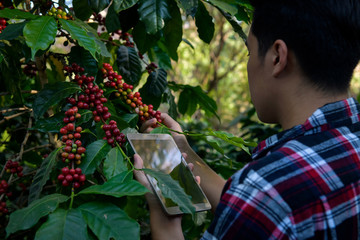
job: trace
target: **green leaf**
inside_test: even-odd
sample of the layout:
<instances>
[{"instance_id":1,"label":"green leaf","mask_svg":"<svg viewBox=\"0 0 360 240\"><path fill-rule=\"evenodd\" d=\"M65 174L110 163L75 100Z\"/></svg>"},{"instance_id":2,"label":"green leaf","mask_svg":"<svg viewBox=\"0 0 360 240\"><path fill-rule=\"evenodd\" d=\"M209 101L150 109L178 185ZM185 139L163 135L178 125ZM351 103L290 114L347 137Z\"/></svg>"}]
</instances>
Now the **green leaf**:
<instances>
[{"instance_id":1,"label":"green leaf","mask_svg":"<svg viewBox=\"0 0 360 240\"><path fill-rule=\"evenodd\" d=\"M159 66L159 68L161 68L165 70L169 70L172 69L171 60L168 54L165 52L160 48L156 46L153 49L155 57L152 61L157 62Z\"/></svg>"},{"instance_id":2,"label":"green leaf","mask_svg":"<svg viewBox=\"0 0 360 240\"><path fill-rule=\"evenodd\" d=\"M70 239L85 240L89 239L86 222L84 220L81 211L77 209L63 210L65 209L60 209L49 215L48 220L40 227L35 236L35 240L48 240L51 235L51 240L66 240Z\"/></svg>"},{"instance_id":3,"label":"green leaf","mask_svg":"<svg viewBox=\"0 0 360 240\"><path fill-rule=\"evenodd\" d=\"M149 78L148 76L147 81L144 85L139 91L141 95L142 99L142 101L149 104L151 103L154 107L156 109L160 104L162 95L164 92L167 86L167 74L165 70L161 69L157 69L156 71L150 73Z\"/></svg>"},{"instance_id":4,"label":"green leaf","mask_svg":"<svg viewBox=\"0 0 360 240\"><path fill-rule=\"evenodd\" d=\"M110 239L119 240L117 239L126 240L131 240L140 239L140 228L138 223L134 220L128 217L128 216L124 211L113 204L106 202L91 202L82 205L79 207L88 225L95 235L100 239Z\"/></svg>"},{"instance_id":5,"label":"green leaf","mask_svg":"<svg viewBox=\"0 0 360 240\"><path fill-rule=\"evenodd\" d=\"M101 161L107 154L110 151L111 147L105 140L99 140L92 143L86 147L87 150L85 160L84 158L79 166L82 170L84 174L92 174L97 167L100 163Z\"/></svg>"},{"instance_id":6,"label":"green leaf","mask_svg":"<svg viewBox=\"0 0 360 240\"><path fill-rule=\"evenodd\" d=\"M164 93L163 102L166 102L169 106L168 113L175 121L178 116L177 106L175 102L175 98L170 89L168 88L167 88Z\"/></svg>"},{"instance_id":7,"label":"green leaf","mask_svg":"<svg viewBox=\"0 0 360 240\"><path fill-rule=\"evenodd\" d=\"M185 88L180 94L178 104L178 109L180 113L184 115L186 114L190 116L192 116L196 110L198 105L197 99L193 93L190 88Z\"/></svg>"},{"instance_id":8,"label":"green leaf","mask_svg":"<svg viewBox=\"0 0 360 240\"><path fill-rule=\"evenodd\" d=\"M121 11L125 10L135 5L139 0L114 0L113 3L114 7L114 11L115 9L116 13L119 13Z\"/></svg>"},{"instance_id":9,"label":"green leaf","mask_svg":"<svg viewBox=\"0 0 360 240\"><path fill-rule=\"evenodd\" d=\"M156 33L155 35L151 35L147 33L146 34L145 25L143 22L139 21L134 28L132 33L133 35L134 42L135 42L137 47L139 50L139 52L143 54L150 50L151 47L155 46L157 41L161 38L161 36L160 32Z\"/></svg>"},{"instance_id":10,"label":"green leaf","mask_svg":"<svg viewBox=\"0 0 360 240\"><path fill-rule=\"evenodd\" d=\"M119 18L117 14L114 9L114 4L112 4L108 9L107 16L106 14L105 24L106 28L109 33L113 32L121 28L121 26Z\"/></svg>"},{"instance_id":11,"label":"green leaf","mask_svg":"<svg viewBox=\"0 0 360 240\"><path fill-rule=\"evenodd\" d=\"M164 26L165 21L170 18L170 17L167 6L166 0L141 0L139 1L139 5L138 12L140 17L140 21L144 22L144 23L146 27L146 32L149 34L154 34L163 28Z\"/></svg>"},{"instance_id":12,"label":"green leaf","mask_svg":"<svg viewBox=\"0 0 360 240\"><path fill-rule=\"evenodd\" d=\"M70 197L59 194L55 193L55 194L48 195L31 203L30 205L22 209L17 210L10 215L9 223L6 228L7 236L20 230L29 229L37 223L41 217L45 216L52 212L57 208L60 203L67 201Z\"/></svg>"},{"instance_id":13,"label":"green leaf","mask_svg":"<svg viewBox=\"0 0 360 240\"><path fill-rule=\"evenodd\" d=\"M142 74L141 69L142 69L140 60L137 53L135 49L130 47L120 46L117 51L117 59L116 59L119 71L119 72L123 77L127 83L133 85L137 85L140 79Z\"/></svg>"},{"instance_id":14,"label":"green leaf","mask_svg":"<svg viewBox=\"0 0 360 240\"><path fill-rule=\"evenodd\" d=\"M92 10L96 12L97 13L101 12L103 10L109 5L110 1L108 0L88 0L88 3Z\"/></svg>"},{"instance_id":15,"label":"green leaf","mask_svg":"<svg viewBox=\"0 0 360 240\"><path fill-rule=\"evenodd\" d=\"M154 134L167 134L171 135L171 133L168 129L168 128L161 126L156 128L155 128L149 133Z\"/></svg>"},{"instance_id":16,"label":"green leaf","mask_svg":"<svg viewBox=\"0 0 360 240\"><path fill-rule=\"evenodd\" d=\"M91 8L90 8L87 0L73 0L73 7L75 14L76 17L83 21L87 20L91 16L93 12Z\"/></svg>"},{"instance_id":17,"label":"green leaf","mask_svg":"<svg viewBox=\"0 0 360 240\"><path fill-rule=\"evenodd\" d=\"M77 41L79 45L83 47L90 52L92 56L96 59L97 59L95 53L100 51L94 37L89 36L86 30L76 21L69 20L59 19L59 21L64 29L68 32L69 32L72 38Z\"/></svg>"},{"instance_id":18,"label":"green leaf","mask_svg":"<svg viewBox=\"0 0 360 240\"><path fill-rule=\"evenodd\" d=\"M136 180L131 179L132 172L125 171L106 182L102 185L96 185L86 188L77 194L98 194L111 196L115 197L132 196L136 196L143 195L150 191ZM130 177L126 176L130 175Z\"/></svg>"},{"instance_id":19,"label":"green leaf","mask_svg":"<svg viewBox=\"0 0 360 240\"><path fill-rule=\"evenodd\" d=\"M69 58L70 63L77 63L79 66L84 67L86 73L87 73L92 76L96 76L98 71L97 62L89 52L83 48L78 46L74 46L71 48L71 52L69 53L70 59Z\"/></svg>"},{"instance_id":20,"label":"green leaf","mask_svg":"<svg viewBox=\"0 0 360 240\"><path fill-rule=\"evenodd\" d=\"M33 60L35 55L35 54L39 49L46 50L55 40L56 35L57 31L57 25L55 19L52 17L47 16L43 16L37 19L29 21L25 26L23 30L24 38L25 36L26 43L31 49L31 54Z\"/></svg>"},{"instance_id":21,"label":"green leaf","mask_svg":"<svg viewBox=\"0 0 360 240\"><path fill-rule=\"evenodd\" d=\"M164 38L165 42L164 43L171 58L176 61L178 60L177 49L179 45L182 40L182 23L181 14L179 9L174 1L170 1L168 5L168 9L171 16L171 18L165 25L164 30L163 28Z\"/></svg>"},{"instance_id":22,"label":"green leaf","mask_svg":"<svg viewBox=\"0 0 360 240\"><path fill-rule=\"evenodd\" d=\"M93 115L91 111L82 109L79 109L79 114L80 112L81 116L77 121L77 124L80 125L84 123L86 123L90 121L93 117Z\"/></svg>"},{"instance_id":23,"label":"green leaf","mask_svg":"<svg viewBox=\"0 0 360 240\"><path fill-rule=\"evenodd\" d=\"M51 152L49 156L45 159L43 161L40 167L36 172L29 190L28 202L31 203L39 198L40 195L43 187L49 178L52 170L56 163L56 158L58 153L61 148L58 148Z\"/></svg>"},{"instance_id":24,"label":"green leaf","mask_svg":"<svg viewBox=\"0 0 360 240\"><path fill-rule=\"evenodd\" d=\"M237 14L238 9L237 8L235 4L231 4L231 0L228 4L227 1L221 0L208 0L211 4L230 14L233 15Z\"/></svg>"},{"instance_id":25,"label":"green leaf","mask_svg":"<svg viewBox=\"0 0 360 240\"><path fill-rule=\"evenodd\" d=\"M169 198L179 206L181 210L185 213L189 213L193 215L195 214L195 208L192 204L189 196L185 194L184 189L180 186L178 182L171 178L171 176L162 172L153 170L151 169L142 169L144 172L157 180L158 184L157 184L161 191L161 192L165 198Z\"/></svg>"},{"instance_id":26,"label":"green leaf","mask_svg":"<svg viewBox=\"0 0 360 240\"><path fill-rule=\"evenodd\" d=\"M237 137L230 133L222 131L213 131L211 130L207 132L207 135L216 137L232 145L239 147L249 154L250 154L248 147L245 146L250 146L255 147L257 144L254 142L248 142L239 137Z\"/></svg>"},{"instance_id":27,"label":"green leaf","mask_svg":"<svg viewBox=\"0 0 360 240\"><path fill-rule=\"evenodd\" d=\"M42 91L38 93L36 98L34 101L33 107L34 115L35 119L38 119L43 116L44 113L51 107L57 104L61 101L63 100L70 95L81 90L79 86L77 84L66 82L57 82L57 83L50 85L46 85Z\"/></svg>"},{"instance_id":28,"label":"green leaf","mask_svg":"<svg viewBox=\"0 0 360 240\"><path fill-rule=\"evenodd\" d=\"M64 114L65 113L58 113L53 116L49 118L41 119L37 120L35 126L33 126L32 130L35 130L46 133L49 132L57 133L64 124L63 122Z\"/></svg>"},{"instance_id":29,"label":"green leaf","mask_svg":"<svg viewBox=\"0 0 360 240\"><path fill-rule=\"evenodd\" d=\"M209 14L209 13L204 5L200 0L199 3L197 11L195 17L195 22L200 39L209 44L213 37L215 29L213 19Z\"/></svg>"},{"instance_id":30,"label":"green leaf","mask_svg":"<svg viewBox=\"0 0 360 240\"><path fill-rule=\"evenodd\" d=\"M39 18L41 16L31 14L31 13L19 10L20 9L12 9L6 8L2 10L0 10L0 17L4 18L15 19L28 19L30 20Z\"/></svg>"},{"instance_id":31,"label":"green leaf","mask_svg":"<svg viewBox=\"0 0 360 240\"><path fill-rule=\"evenodd\" d=\"M203 91L200 86L199 86L192 88L197 97L200 108L204 110L206 114L211 115L215 115L220 121L220 119L216 112L217 110L217 105L215 101L206 94L207 93Z\"/></svg>"},{"instance_id":32,"label":"green leaf","mask_svg":"<svg viewBox=\"0 0 360 240\"><path fill-rule=\"evenodd\" d=\"M120 150L116 147L110 150L106 156L103 169L105 177L108 179L110 179L115 176L129 169L127 167L126 161Z\"/></svg>"},{"instance_id":33,"label":"green leaf","mask_svg":"<svg viewBox=\"0 0 360 240\"><path fill-rule=\"evenodd\" d=\"M7 25L7 26L2 32L0 35L0 40L12 40L22 35L24 27L27 22L20 22L22 23L11 24Z\"/></svg>"},{"instance_id":34,"label":"green leaf","mask_svg":"<svg viewBox=\"0 0 360 240\"><path fill-rule=\"evenodd\" d=\"M190 15L190 16L194 17L196 13L198 5L198 0L177 0L180 1L181 5L181 7L185 10L186 14L186 15Z\"/></svg>"}]
</instances>

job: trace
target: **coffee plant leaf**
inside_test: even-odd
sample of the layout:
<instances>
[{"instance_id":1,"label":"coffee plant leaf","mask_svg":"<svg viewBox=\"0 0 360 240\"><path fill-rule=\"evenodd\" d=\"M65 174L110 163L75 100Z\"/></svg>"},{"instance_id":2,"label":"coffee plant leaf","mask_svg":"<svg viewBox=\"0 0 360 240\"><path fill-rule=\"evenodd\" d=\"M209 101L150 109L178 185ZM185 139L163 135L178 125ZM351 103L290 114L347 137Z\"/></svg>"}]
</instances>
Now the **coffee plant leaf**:
<instances>
[{"instance_id":1,"label":"coffee plant leaf","mask_svg":"<svg viewBox=\"0 0 360 240\"><path fill-rule=\"evenodd\" d=\"M149 133L154 134L167 134L171 135L171 131L167 129L169 128L165 127L160 126L160 127L155 128Z\"/></svg>"},{"instance_id":2,"label":"coffee plant leaf","mask_svg":"<svg viewBox=\"0 0 360 240\"><path fill-rule=\"evenodd\" d=\"M35 130L46 133L47 132L57 133L64 124L63 122L64 114L62 113L57 113L51 117L37 120L35 125L31 128L31 130Z\"/></svg>"},{"instance_id":3,"label":"coffee plant leaf","mask_svg":"<svg viewBox=\"0 0 360 240\"><path fill-rule=\"evenodd\" d=\"M99 52L99 49L96 42L94 37L89 36L86 30L76 21L69 20L59 19L59 21L61 24L63 29L64 29L70 34L73 39L77 41L78 44L88 50L95 59L97 59L96 54L94 53Z\"/></svg>"},{"instance_id":4,"label":"coffee plant leaf","mask_svg":"<svg viewBox=\"0 0 360 240\"><path fill-rule=\"evenodd\" d=\"M79 206L83 216L89 227L96 236L100 239L129 240L133 240L140 239L140 227L138 223L127 215L125 211L113 204L108 202L90 202Z\"/></svg>"},{"instance_id":5,"label":"coffee plant leaf","mask_svg":"<svg viewBox=\"0 0 360 240\"><path fill-rule=\"evenodd\" d=\"M199 36L200 39L206 43L210 43L214 35L215 29L213 19L210 15L203 3L200 0L199 3L196 14L195 15L195 22Z\"/></svg>"},{"instance_id":6,"label":"coffee plant leaf","mask_svg":"<svg viewBox=\"0 0 360 240\"><path fill-rule=\"evenodd\" d=\"M209 138L205 138L205 141L212 147L217 151L222 154L224 154L224 150L220 145L220 144L218 140Z\"/></svg>"},{"instance_id":7,"label":"coffee plant leaf","mask_svg":"<svg viewBox=\"0 0 360 240\"><path fill-rule=\"evenodd\" d=\"M12 24L10 24L4 29L0 35L0 40L12 40L22 35L23 33L24 26L25 26L27 22L24 21L24 22Z\"/></svg>"},{"instance_id":8,"label":"coffee plant leaf","mask_svg":"<svg viewBox=\"0 0 360 240\"><path fill-rule=\"evenodd\" d=\"M142 74L142 68L140 60L136 51L134 48L124 46L120 46L117 51L117 58L116 60L119 71L119 72L123 77L126 82L127 83L135 86L138 84Z\"/></svg>"},{"instance_id":9,"label":"coffee plant leaf","mask_svg":"<svg viewBox=\"0 0 360 240\"><path fill-rule=\"evenodd\" d=\"M135 113L124 113L126 114L122 114L121 117L122 120L126 121L129 127L134 128L136 127L139 119L139 115Z\"/></svg>"},{"instance_id":10,"label":"coffee plant leaf","mask_svg":"<svg viewBox=\"0 0 360 240\"><path fill-rule=\"evenodd\" d=\"M155 46L157 42L161 37L161 33L159 32L155 34L150 34L146 33L145 26L144 22L139 21L133 29L132 33L134 41L140 53L144 53L148 52L151 48Z\"/></svg>"},{"instance_id":11,"label":"coffee plant leaf","mask_svg":"<svg viewBox=\"0 0 360 240\"><path fill-rule=\"evenodd\" d=\"M86 155L79 166L82 170L84 174L92 174L98 166L100 163L111 149L111 146L104 140L97 140L86 147L87 151L86 150Z\"/></svg>"},{"instance_id":12,"label":"coffee plant leaf","mask_svg":"<svg viewBox=\"0 0 360 240\"><path fill-rule=\"evenodd\" d=\"M37 223L41 217L45 216L52 212L57 208L60 202L61 203L66 201L70 198L67 196L55 193L56 194L47 195L40 199L34 201L28 206L24 208L17 210L10 215L9 222L6 228L7 236L11 235L11 234L21 230L29 229Z\"/></svg>"},{"instance_id":13,"label":"coffee plant leaf","mask_svg":"<svg viewBox=\"0 0 360 240\"><path fill-rule=\"evenodd\" d=\"M135 5L139 0L114 0L113 3L114 7L114 11L115 9L116 13L119 13L121 11L125 10Z\"/></svg>"},{"instance_id":14,"label":"coffee plant leaf","mask_svg":"<svg viewBox=\"0 0 360 240\"><path fill-rule=\"evenodd\" d=\"M57 24L54 18L47 16L42 16L42 17L29 21L25 26L23 30L24 38L25 36L26 43L31 49L31 58L34 59L35 53L39 50L46 50L55 40L56 35L57 31Z\"/></svg>"},{"instance_id":15,"label":"coffee plant leaf","mask_svg":"<svg viewBox=\"0 0 360 240\"><path fill-rule=\"evenodd\" d=\"M232 15L233 15L237 14L238 10L236 5L234 4L232 4L222 0L208 0L208 2L209 2L216 7Z\"/></svg>"},{"instance_id":16,"label":"coffee plant leaf","mask_svg":"<svg viewBox=\"0 0 360 240\"><path fill-rule=\"evenodd\" d=\"M186 14L187 15L191 15L189 16L195 17L196 11L197 13L198 4L198 0L178 0L176 1L180 2L182 8L185 10Z\"/></svg>"},{"instance_id":17,"label":"coffee plant leaf","mask_svg":"<svg viewBox=\"0 0 360 240\"><path fill-rule=\"evenodd\" d=\"M103 169L105 177L108 179L110 179L115 176L123 172L128 170L126 161L120 150L116 147L110 150L106 156L106 157L104 161L104 165Z\"/></svg>"},{"instance_id":18,"label":"coffee plant leaf","mask_svg":"<svg viewBox=\"0 0 360 240\"><path fill-rule=\"evenodd\" d=\"M199 86L195 86L197 87L193 87L192 89L194 92L198 101L200 108L204 110L207 115L212 116L210 115L215 115L218 119L220 122L220 118L217 113L217 105L215 101L216 100L214 100L206 94L206 92Z\"/></svg>"},{"instance_id":19,"label":"coffee plant leaf","mask_svg":"<svg viewBox=\"0 0 360 240\"><path fill-rule=\"evenodd\" d=\"M172 59L176 61L178 60L178 56L177 51L179 45L182 40L183 31L182 30L182 23L181 14L179 9L174 1L170 1L168 4L168 9L171 16L171 19L167 21L165 25L163 30L164 38L164 42L166 45L167 51L169 55Z\"/></svg>"},{"instance_id":20,"label":"coffee plant leaf","mask_svg":"<svg viewBox=\"0 0 360 240\"><path fill-rule=\"evenodd\" d=\"M45 112L51 107L57 104L65 99L72 94L81 90L79 86L77 84L66 82L58 82L54 84L49 84L44 87L37 95L35 100L34 101L33 108L34 116L36 120L42 117Z\"/></svg>"},{"instance_id":21,"label":"coffee plant leaf","mask_svg":"<svg viewBox=\"0 0 360 240\"><path fill-rule=\"evenodd\" d=\"M158 183L157 185L160 189L165 198L169 198L179 206L182 212L187 213L194 215L195 213L195 208L192 204L189 196L185 193L183 188L181 187L177 181L176 181L168 174L150 169L142 169L145 173L156 179Z\"/></svg>"},{"instance_id":22,"label":"coffee plant leaf","mask_svg":"<svg viewBox=\"0 0 360 240\"><path fill-rule=\"evenodd\" d=\"M91 55L89 51L86 50L82 47L77 46L73 46L69 55L69 62L71 63L75 63L84 68L87 74L92 76L96 76L98 71L97 62L95 58Z\"/></svg>"},{"instance_id":23,"label":"coffee plant leaf","mask_svg":"<svg viewBox=\"0 0 360 240\"><path fill-rule=\"evenodd\" d=\"M35 236L35 240L48 240L50 235L52 240L76 239L79 240L88 240L89 238L86 221L83 218L81 211L77 209L63 210L65 209L58 209L53 213L49 215L48 219L38 230Z\"/></svg>"},{"instance_id":24,"label":"coffee plant leaf","mask_svg":"<svg viewBox=\"0 0 360 240\"><path fill-rule=\"evenodd\" d=\"M163 29L165 21L171 18L170 17L168 10L167 0L140 0L139 3L138 13L139 13L140 19L145 25L147 34L154 34L158 32L159 30Z\"/></svg>"},{"instance_id":25,"label":"coffee plant leaf","mask_svg":"<svg viewBox=\"0 0 360 240\"><path fill-rule=\"evenodd\" d=\"M216 137L230 144L238 147L242 149L250 155L249 148L244 145L251 146L256 146L256 143L249 142L245 142L242 138L238 137L236 137L230 133L222 131L214 131L210 130L207 134L207 135Z\"/></svg>"},{"instance_id":26,"label":"coffee plant leaf","mask_svg":"<svg viewBox=\"0 0 360 240\"><path fill-rule=\"evenodd\" d=\"M76 17L83 21L88 20L91 15L92 15L93 11L90 7L87 0L73 0L73 8Z\"/></svg>"},{"instance_id":27,"label":"coffee plant leaf","mask_svg":"<svg viewBox=\"0 0 360 240\"><path fill-rule=\"evenodd\" d=\"M40 195L43 187L49 178L51 172L57 161L57 155L61 148L58 148L53 151L49 154L47 158L44 159L40 167L36 172L31 185L29 189L29 193L28 202L31 203L39 198Z\"/></svg>"},{"instance_id":28,"label":"coffee plant leaf","mask_svg":"<svg viewBox=\"0 0 360 240\"><path fill-rule=\"evenodd\" d=\"M108 0L88 0L88 3L92 10L97 13L101 12L103 10L109 5L110 1Z\"/></svg>"},{"instance_id":29,"label":"coffee plant leaf","mask_svg":"<svg viewBox=\"0 0 360 240\"><path fill-rule=\"evenodd\" d=\"M86 123L90 121L92 118L93 120L93 113L91 111L82 109L79 109L79 114L80 112L81 116L77 121L77 124L80 125L84 123Z\"/></svg>"},{"instance_id":30,"label":"coffee plant leaf","mask_svg":"<svg viewBox=\"0 0 360 240\"><path fill-rule=\"evenodd\" d=\"M101 185L95 185L87 188L78 193L78 195L83 194L96 194L112 196L117 198L125 196L136 196L143 195L150 191L137 181L126 177L131 172L125 171L112 178L108 181Z\"/></svg>"},{"instance_id":31,"label":"coffee plant leaf","mask_svg":"<svg viewBox=\"0 0 360 240\"><path fill-rule=\"evenodd\" d=\"M117 14L114 9L114 2L108 9L107 16L106 14L105 24L106 28L109 33L113 32L121 28L121 26L119 18Z\"/></svg>"},{"instance_id":32,"label":"coffee plant leaf","mask_svg":"<svg viewBox=\"0 0 360 240\"><path fill-rule=\"evenodd\" d=\"M159 66L159 68L161 68L165 70L170 70L172 69L171 60L167 52L163 50L159 47L158 46L154 46L153 49L152 48L154 54L151 55L152 59L152 61L157 62ZM161 43L160 41L158 45L163 45L162 41Z\"/></svg>"},{"instance_id":33,"label":"coffee plant leaf","mask_svg":"<svg viewBox=\"0 0 360 240\"><path fill-rule=\"evenodd\" d=\"M167 74L165 70L163 69L157 69L149 74L149 75L146 82L139 91L141 95L143 103L151 104L153 105L155 109L157 109L161 102L162 96L164 92L167 87Z\"/></svg>"},{"instance_id":34,"label":"coffee plant leaf","mask_svg":"<svg viewBox=\"0 0 360 240\"><path fill-rule=\"evenodd\" d=\"M163 102L168 104L169 106L168 113L175 121L178 116L177 106L175 102L175 98L170 89L168 88L164 91Z\"/></svg>"},{"instance_id":35,"label":"coffee plant leaf","mask_svg":"<svg viewBox=\"0 0 360 240\"><path fill-rule=\"evenodd\" d=\"M38 15L34 15L28 12L22 11L18 9L12 9L6 8L2 10L0 10L0 17L4 18L15 19L26 19L31 20L39 18L39 16Z\"/></svg>"},{"instance_id":36,"label":"coffee plant leaf","mask_svg":"<svg viewBox=\"0 0 360 240\"><path fill-rule=\"evenodd\" d=\"M192 88L187 87L180 93L178 103L178 109L180 113L184 115L186 114L190 116L192 116L196 110L198 105L197 98L191 89Z\"/></svg>"}]
</instances>

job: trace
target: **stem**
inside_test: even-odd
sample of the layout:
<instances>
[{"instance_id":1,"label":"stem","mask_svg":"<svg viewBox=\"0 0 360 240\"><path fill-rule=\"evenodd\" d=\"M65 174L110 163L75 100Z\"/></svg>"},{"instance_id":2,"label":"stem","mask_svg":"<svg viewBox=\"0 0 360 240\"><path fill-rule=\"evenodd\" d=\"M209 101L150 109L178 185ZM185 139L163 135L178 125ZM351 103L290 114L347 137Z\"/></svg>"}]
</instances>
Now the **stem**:
<instances>
[{"instance_id":1,"label":"stem","mask_svg":"<svg viewBox=\"0 0 360 240\"><path fill-rule=\"evenodd\" d=\"M26 107L21 107L19 108L12 108L1 110L0 113L3 113L15 111L25 111L30 109Z\"/></svg>"},{"instance_id":2,"label":"stem","mask_svg":"<svg viewBox=\"0 0 360 240\"><path fill-rule=\"evenodd\" d=\"M135 168L129 157L125 154L123 150L117 142L116 143L117 147L119 148L121 152L125 159L129 162L131 166L131 170L129 171L131 171L135 170L133 169L138 170L136 169Z\"/></svg>"},{"instance_id":3,"label":"stem","mask_svg":"<svg viewBox=\"0 0 360 240\"><path fill-rule=\"evenodd\" d=\"M4 119L0 121L0 125L5 122L11 119L22 115L29 112L29 111L33 111L31 110L27 111L24 111L10 116L4 117Z\"/></svg>"},{"instance_id":4,"label":"stem","mask_svg":"<svg viewBox=\"0 0 360 240\"><path fill-rule=\"evenodd\" d=\"M75 195L74 191L74 187L72 187L72 188L71 192L72 190L71 195L71 199L69 207L69 209L72 209L74 197Z\"/></svg>"},{"instance_id":5,"label":"stem","mask_svg":"<svg viewBox=\"0 0 360 240\"><path fill-rule=\"evenodd\" d=\"M20 92L23 93L37 94L39 92L36 90L24 90ZM0 92L0 96L8 95L12 94L9 92Z\"/></svg>"}]
</instances>

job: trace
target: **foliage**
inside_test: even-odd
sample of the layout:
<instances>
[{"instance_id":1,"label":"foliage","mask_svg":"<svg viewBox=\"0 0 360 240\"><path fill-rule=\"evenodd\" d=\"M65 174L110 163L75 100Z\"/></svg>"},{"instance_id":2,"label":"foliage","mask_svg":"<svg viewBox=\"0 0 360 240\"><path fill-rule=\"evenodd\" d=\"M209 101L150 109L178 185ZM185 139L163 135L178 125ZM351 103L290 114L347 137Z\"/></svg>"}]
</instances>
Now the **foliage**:
<instances>
[{"instance_id":1,"label":"foliage","mask_svg":"<svg viewBox=\"0 0 360 240\"><path fill-rule=\"evenodd\" d=\"M246 1L120 0L109 1L77 0L55 3L51 1L21 1L0 0L0 20L5 19L0 31L0 84L4 91L0 95L1 118L0 127L1 131L0 164L3 169L0 174L0 221L2 238L17 239L31 238L42 239L51 236L56 239L135 239L146 238L149 234L148 213L144 208L143 195L149 191L133 179L134 168L130 159L132 152L125 139L126 133L139 131L139 125L148 119L155 118L161 125L161 112L156 110L163 105L170 105L169 112L175 119L179 114L191 116L200 108L204 110L207 116L216 116L219 120L217 105L201 87L175 83L167 80L172 68L172 61L179 61L178 49L181 42L192 43L183 37L184 13L187 20L195 23L199 39L208 44L214 37L214 25L212 15L208 10L211 5L235 27L236 32L242 37L242 28L234 20L249 22L252 7ZM191 133L220 151L223 157L222 143L247 151L253 144L226 132L209 129L201 133ZM149 170L144 170L160 181L164 192L186 212L195 214L189 200L179 185L167 175ZM209 223L207 214L196 214L193 222L186 224L184 231L191 238ZM158 127L158 131L165 133L164 129Z\"/></svg>"}]
</instances>

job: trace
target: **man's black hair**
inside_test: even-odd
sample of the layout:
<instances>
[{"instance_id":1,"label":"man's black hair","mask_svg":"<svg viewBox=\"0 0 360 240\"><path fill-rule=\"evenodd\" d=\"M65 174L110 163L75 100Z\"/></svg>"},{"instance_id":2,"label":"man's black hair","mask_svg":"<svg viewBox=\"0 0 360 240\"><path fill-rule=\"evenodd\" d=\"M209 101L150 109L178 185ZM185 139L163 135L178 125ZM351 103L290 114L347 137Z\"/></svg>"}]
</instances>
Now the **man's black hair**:
<instances>
[{"instance_id":1,"label":"man's black hair","mask_svg":"<svg viewBox=\"0 0 360 240\"><path fill-rule=\"evenodd\" d=\"M354 70L360 59L360 0L250 0L255 10L251 30L256 37L259 43L259 55L263 57L275 40L282 39L295 54L303 71L316 87L326 91L339 92L347 90Z\"/></svg>"}]
</instances>

